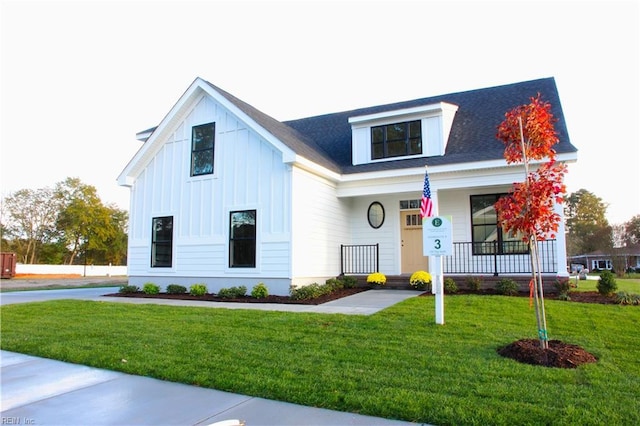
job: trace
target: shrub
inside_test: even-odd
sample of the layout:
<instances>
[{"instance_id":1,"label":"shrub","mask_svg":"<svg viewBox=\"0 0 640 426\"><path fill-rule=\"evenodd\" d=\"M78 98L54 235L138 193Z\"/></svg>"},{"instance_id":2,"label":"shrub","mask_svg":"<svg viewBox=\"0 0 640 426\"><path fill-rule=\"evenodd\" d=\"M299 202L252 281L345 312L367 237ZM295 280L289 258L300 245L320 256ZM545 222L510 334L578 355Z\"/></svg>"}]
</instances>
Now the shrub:
<instances>
[{"instance_id":1,"label":"shrub","mask_svg":"<svg viewBox=\"0 0 640 426\"><path fill-rule=\"evenodd\" d=\"M514 280L506 278L502 278L497 282L496 286L496 290L499 294L512 296L518 293L519 286Z\"/></svg>"},{"instance_id":2,"label":"shrub","mask_svg":"<svg viewBox=\"0 0 640 426\"><path fill-rule=\"evenodd\" d=\"M482 280L478 277L474 276L470 276L465 279L465 282L469 290L474 291L479 291L481 287L482 284Z\"/></svg>"},{"instance_id":3,"label":"shrub","mask_svg":"<svg viewBox=\"0 0 640 426\"><path fill-rule=\"evenodd\" d=\"M374 272L376 273L369 274L367 278L367 283L374 285L378 285L382 286L385 285L386 281L386 276L383 274L379 272Z\"/></svg>"},{"instance_id":4,"label":"shrub","mask_svg":"<svg viewBox=\"0 0 640 426\"><path fill-rule=\"evenodd\" d=\"M140 290L139 289L137 286L133 285L124 285L120 287L119 292L119 293L126 294L136 293Z\"/></svg>"},{"instance_id":5,"label":"shrub","mask_svg":"<svg viewBox=\"0 0 640 426\"><path fill-rule=\"evenodd\" d=\"M450 277L448 277L444 279L444 289L446 293L449 293L454 294L458 292L458 287L454 279Z\"/></svg>"},{"instance_id":6,"label":"shrub","mask_svg":"<svg viewBox=\"0 0 640 426\"><path fill-rule=\"evenodd\" d=\"M206 285L204 284L194 284L190 286L189 293L194 296L202 296L206 294L208 290Z\"/></svg>"},{"instance_id":7,"label":"shrub","mask_svg":"<svg viewBox=\"0 0 640 426\"><path fill-rule=\"evenodd\" d=\"M576 284L572 282L569 278L557 278L554 283L554 287L559 294L568 294L572 289L576 287Z\"/></svg>"},{"instance_id":8,"label":"shrub","mask_svg":"<svg viewBox=\"0 0 640 426\"><path fill-rule=\"evenodd\" d=\"M617 290L617 286L614 274L609 271L605 270L601 273L597 286L598 292L602 295L608 296L612 294Z\"/></svg>"},{"instance_id":9,"label":"shrub","mask_svg":"<svg viewBox=\"0 0 640 426\"><path fill-rule=\"evenodd\" d=\"M346 288L353 288L356 286L357 282L357 278L352 276L343 276L340 278L343 283L343 287Z\"/></svg>"},{"instance_id":10,"label":"shrub","mask_svg":"<svg viewBox=\"0 0 640 426\"><path fill-rule=\"evenodd\" d=\"M415 288L419 290L424 290L429 288L431 284L432 280L431 274L425 271L420 270L413 273L410 278L410 285Z\"/></svg>"},{"instance_id":11,"label":"shrub","mask_svg":"<svg viewBox=\"0 0 640 426\"><path fill-rule=\"evenodd\" d=\"M230 299L242 297L246 295L247 290L246 286L236 286L228 288L223 288L218 292L218 296L224 298Z\"/></svg>"},{"instance_id":12,"label":"shrub","mask_svg":"<svg viewBox=\"0 0 640 426\"><path fill-rule=\"evenodd\" d=\"M638 294L631 294L625 291L621 291L617 293L616 294L616 303L623 305L640 305L640 295Z\"/></svg>"},{"instance_id":13,"label":"shrub","mask_svg":"<svg viewBox=\"0 0 640 426\"><path fill-rule=\"evenodd\" d=\"M343 289L344 287L343 281L337 278L331 278L327 280L326 279L325 285L329 287L332 292L335 291Z\"/></svg>"},{"instance_id":14,"label":"shrub","mask_svg":"<svg viewBox=\"0 0 640 426\"><path fill-rule=\"evenodd\" d=\"M160 287L154 283L148 282L143 285L143 292L146 294L151 295L158 294L160 291Z\"/></svg>"},{"instance_id":15,"label":"shrub","mask_svg":"<svg viewBox=\"0 0 640 426\"><path fill-rule=\"evenodd\" d=\"M308 285L299 287L292 287L290 290L290 295L291 299L296 300L306 300L315 298L321 296L323 291L320 285L316 283L313 283Z\"/></svg>"},{"instance_id":16,"label":"shrub","mask_svg":"<svg viewBox=\"0 0 640 426\"><path fill-rule=\"evenodd\" d=\"M252 289L251 294L252 297L258 299L267 298L269 294L267 286L264 283L260 282L259 283L255 285Z\"/></svg>"},{"instance_id":17,"label":"shrub","mask_svg":"<svg viewBox=\"0 0 640 426\"><path fill-rule=\"evenodd\" d=\"M169 284L166 289L168 294L183 294L187 292L187 288L181 285L173 284Z\"/></svg>"}]
</instances>

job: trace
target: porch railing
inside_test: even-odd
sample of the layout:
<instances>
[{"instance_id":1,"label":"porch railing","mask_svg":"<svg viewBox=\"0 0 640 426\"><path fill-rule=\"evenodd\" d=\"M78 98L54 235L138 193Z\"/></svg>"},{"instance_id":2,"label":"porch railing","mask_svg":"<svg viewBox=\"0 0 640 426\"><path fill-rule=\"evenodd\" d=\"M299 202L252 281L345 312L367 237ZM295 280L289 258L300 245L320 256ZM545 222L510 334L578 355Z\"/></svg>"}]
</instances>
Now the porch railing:
<instances>
[{"instance_id":1,"label":"porch railing","mask_svg":"<svg viewBox=\"0 0 640 426\"><path fill-rule=\"evenodd\" d=\"M503 274L510 274L531 273L530 256L525 243L517 242L504 242L500 244L496 241L481 243L461 242L453 243L453 256L443 256L443 266L445 274L492 274L496 276ZM541 273L556 273L558 269L556 252L557 244L555 240L538 241L538 250L541 257Z\"/></svg>"},{"instance_id":2,"label":"porch railing","mask_svg":"<svg viewBox=\"0 0 640 426\"><path fill-rule=\"evenodd\" d=\"M368 274L379 271L379 244L373 244L371 245L341 245L341 274Z\"/></svg>"},{"instance_id":3,"label":"porch railing","mask_svg":"<svg viewBox=\"0 0 640 426\"><path fill-rule=\"evenodd\" d=\"M453 256L443 256L443 266L445 274L491 274L495 276L506 274L518 274L531 273L530 257L525 244L518 242L504 242L500 244L496 242L477 243L467 242L453 243ZM368 274L379 271L379 243L369 245L341 245L341 274ZM541 273L552 274L558 272L557 255L557 240L538 241L538 248L541 259Z\"/></svg>"}]
</instances>

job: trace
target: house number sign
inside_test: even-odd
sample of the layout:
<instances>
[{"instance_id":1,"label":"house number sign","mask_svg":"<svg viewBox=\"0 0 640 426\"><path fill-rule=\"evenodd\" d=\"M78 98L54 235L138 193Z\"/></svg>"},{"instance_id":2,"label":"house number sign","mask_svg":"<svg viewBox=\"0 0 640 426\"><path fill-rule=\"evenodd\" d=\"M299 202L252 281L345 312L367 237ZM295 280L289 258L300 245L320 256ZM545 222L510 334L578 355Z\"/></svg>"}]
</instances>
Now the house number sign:
<instances>
[{"instance_id":1,"label":"house number sign","mask_svg":"<svg viewBox=\"0 0 640 426\"><path fill-rule=\"evenodd\" d=\"M434 217L427 217L423 219L423 255L428 256L449 256L453 255L452 231L452 216L436 216Z\"/></svg>"}]
</instances>

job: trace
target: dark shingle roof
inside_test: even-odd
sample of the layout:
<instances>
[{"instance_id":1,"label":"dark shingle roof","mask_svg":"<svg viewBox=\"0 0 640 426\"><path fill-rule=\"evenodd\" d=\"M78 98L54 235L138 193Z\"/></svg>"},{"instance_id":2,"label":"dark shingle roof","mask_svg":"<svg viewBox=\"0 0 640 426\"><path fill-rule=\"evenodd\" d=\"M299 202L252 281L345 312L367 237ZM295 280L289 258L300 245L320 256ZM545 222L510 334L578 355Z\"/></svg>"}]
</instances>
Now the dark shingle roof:
<instances>
[{"instance_id":1,"label":"dark shingle roof","mask_svg":"<svg viewBox=\"0 0 640 426\"><path fill-rule=\"evenodd\" d=\"M496 131L506 112L517 106L529 103L531 98L540 93L543 100L551 103L553 115L559 120L554 124L560 141L554 148L557 153L577 152L576 148L570 142L555 81L552 77L536 80L443 95L371 107L282 122L276 120L210 83L208 84L296 153L331 170L342 173L353 173L424 166L425 158L405 159L353 166L352 162L350 117L372 114L445 102L459 106L454 119L445 155L429 157L426 163L430 165L450 164L499 159L503 158L504 144L496 138Z\"/></svg>"}]
</instances>

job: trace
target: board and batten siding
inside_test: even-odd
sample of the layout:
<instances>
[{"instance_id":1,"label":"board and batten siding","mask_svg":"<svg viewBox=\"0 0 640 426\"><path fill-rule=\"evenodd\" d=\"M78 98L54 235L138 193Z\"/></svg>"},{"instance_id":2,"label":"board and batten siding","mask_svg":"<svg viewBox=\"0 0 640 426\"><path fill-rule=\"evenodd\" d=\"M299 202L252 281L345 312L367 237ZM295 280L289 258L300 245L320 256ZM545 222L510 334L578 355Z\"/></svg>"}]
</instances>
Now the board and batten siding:
<instances>
[{"instance_id":1,"label":"board and batten siding","mask_svg":"<svg viewBox=\"0 0 640 426\"><path fill-rule=\"evenodd\" d=\"M208 96L203 96L175 127L165 142L137 177L132 188L132 210L136 213L131 217L129 247L129 273L134 284L151 280L160 284L174 283L188 285L197 282L207 283L210 292L234 285L246 285L249 289L259 281L267 283L272 294L288 294L291 272L291 246L289 242L291 225L291 167L283 163L282 154L258 134ZM257 241L256 268L229 268L229 228L230 212L256 209ZM214 175L190 177L191 145L191 130L193 126L215 121L216 130L215 141ZM173 266L169 268L150 268L152 217L174 216ZM178 278L186 281L177 282Z\"/></svg>"},{"instance_id":2,"label":"board and batten siding","mask_svg":"<svg viewBox=\"0 0 640 426\"><path fill-rule=\"evenodd\" d=\"M348 214L350 201L337 198L335 184L299 168L293 167L292 197L294 201L292 227L292 275L294 279L293 285L304 285L315 282L322 284L329 278L338 276L340 272L340 245L349 242L349 229Z\"/></svg>"}]
</instances>

